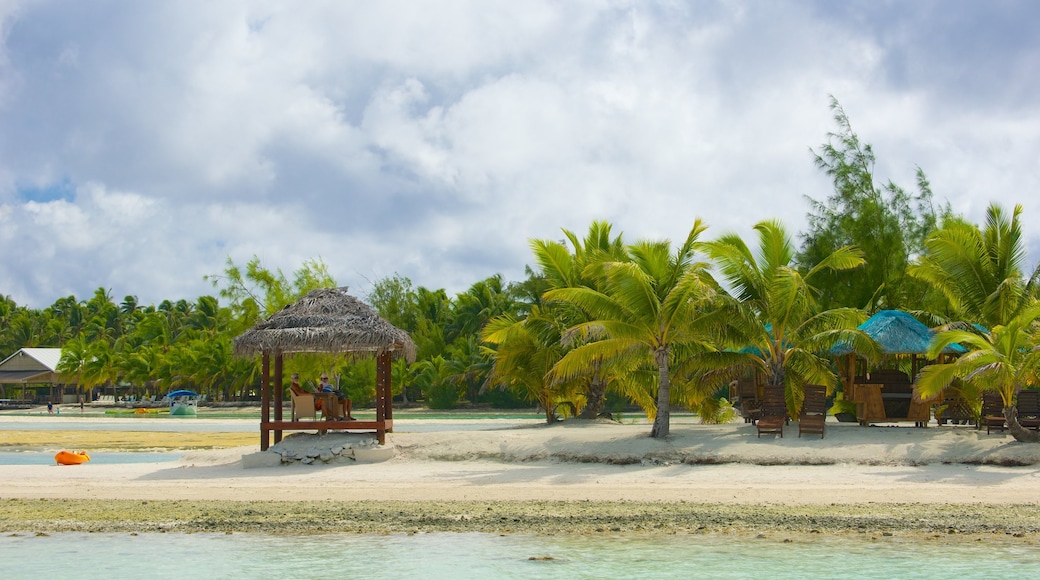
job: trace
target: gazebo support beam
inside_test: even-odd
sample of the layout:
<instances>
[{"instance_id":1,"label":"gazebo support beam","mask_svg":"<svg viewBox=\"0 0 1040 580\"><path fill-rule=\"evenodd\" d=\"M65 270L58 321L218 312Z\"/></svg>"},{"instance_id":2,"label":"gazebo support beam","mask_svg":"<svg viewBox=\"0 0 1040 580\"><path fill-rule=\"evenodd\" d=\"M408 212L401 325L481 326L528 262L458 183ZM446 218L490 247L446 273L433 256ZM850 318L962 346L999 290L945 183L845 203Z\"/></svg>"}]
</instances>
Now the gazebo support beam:
<instances>
[{"instance_id":1,"label":"gazebo support beam","mask_svg":"<svg viewBox=\"0 0 1040 580\"><path fill-rule=\"evenodd\" d=\"M270 392L269 377L270 357L268 351L262 352L261 377L261 434L260 445L261 451L265 451L269 448L270 442L268 425L270 421Z\"/></svg>"},{"instance_id":2,"label":"gazebo support beam","mask_svg":"<svg viewBox=\"0 0 1040 580\"><path fill-rule=\"evenodd\" d=\"M283 354L279 351L276 355L274 363L274 400L275 404L274 409L274 421L281 421L283 412ZM277 444L282 440L282 430L275 430L274 435L274 443Z\"/></svg>"}]
</instances>

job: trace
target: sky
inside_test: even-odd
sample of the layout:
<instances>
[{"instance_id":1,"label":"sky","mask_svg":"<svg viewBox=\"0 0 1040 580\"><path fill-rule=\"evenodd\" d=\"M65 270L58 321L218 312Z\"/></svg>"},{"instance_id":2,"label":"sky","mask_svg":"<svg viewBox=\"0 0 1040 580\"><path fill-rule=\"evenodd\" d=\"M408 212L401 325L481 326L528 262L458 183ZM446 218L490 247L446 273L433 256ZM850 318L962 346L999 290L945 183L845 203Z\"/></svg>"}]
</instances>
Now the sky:
<instances>
[{"instance_id":1,"label":"sky","mask_svg":"<svg viewBox=\"0 0 1040 580\"><path fill-rule=\"evenodd\" d=\"M736 232L750 240L754 223L779 218L794 236L806 229L807 197L823 200L832 192L831 182L813 164L813 153L835 129L829 96L839 100L860 139L874 146L876 180L914 189L917 166L926 171L937 201L979 224L989 203L1023 204L1030 266L1040 255L1040 24L1040 3L1029 1L539 1L177 1L100 0L92 2L0 0L0 294L38 309L68 295L87 300L98 288L148 304L217 293L205 276L222 273L229 259L242 266L253 257L290 277L306 260L321 259L339 284L363 299L376 281L399 273L416 285L456 293L491 275L522 281L532 239L563 240L562 228L583 234L593 220L606 220L626 239L684 240L697 218L709 226L702 240Z\"/></svg>"}]
</instances>

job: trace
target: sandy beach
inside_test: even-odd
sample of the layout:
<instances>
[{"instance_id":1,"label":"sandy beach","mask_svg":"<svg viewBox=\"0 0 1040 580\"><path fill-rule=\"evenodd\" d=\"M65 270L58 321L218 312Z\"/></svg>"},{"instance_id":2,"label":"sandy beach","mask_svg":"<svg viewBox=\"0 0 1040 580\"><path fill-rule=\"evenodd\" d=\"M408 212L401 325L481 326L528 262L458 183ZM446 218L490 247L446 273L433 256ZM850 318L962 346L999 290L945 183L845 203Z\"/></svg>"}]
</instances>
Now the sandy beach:
<instances>
[{"instance_id":1,"label":"sandy beach","mask_svg":"<svg viewBox=\"0 0 1040 580\"><path fill-rule=\"evenodd\" d=\"M797 437L797 423L786 428L784 438L756 438L754 426L738 423L710 427L681 419L673 424L671 437L661 442L648 437L648 425L572 422L484 430L412 432L404 420L387 440L394 457L377 463L338 458L325 462L244 468L242 458L259 451L257 432L193 433L62 429L62 419L2 416L8 429L0 431L0 451L66 448L167 451L178 456L175 461L81 465L0 465L1 531L34 530L154 531L158 530L295 531L510 531L595 533L624 530L650 532L851 533L997 537L1037 542L1040 530L1040 445L1018 444L1009 435L980 432L968 427L859 426L829 422L826 436ZM336 446L350 436L302 434L290 436L283 445L297 449Z\"/></svg>"}]
</instances>

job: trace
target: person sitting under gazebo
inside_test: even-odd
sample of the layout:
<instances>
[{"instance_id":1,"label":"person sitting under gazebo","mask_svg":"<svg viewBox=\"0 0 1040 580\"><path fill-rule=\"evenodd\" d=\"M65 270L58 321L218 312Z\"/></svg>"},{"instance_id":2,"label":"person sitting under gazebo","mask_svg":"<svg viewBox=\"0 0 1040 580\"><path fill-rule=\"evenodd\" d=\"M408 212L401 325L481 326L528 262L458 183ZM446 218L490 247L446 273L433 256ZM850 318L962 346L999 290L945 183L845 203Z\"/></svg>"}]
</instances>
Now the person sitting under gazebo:
<instances>
[{"instance_id":1,"label":"person sitting under gazebo","mask_svg":"<svg viewBox=\"0 0 1040 580\"><path fill-rule=\"evenodd\" d=\"M351 415L352 409L352 402L343 392L336 389L329 383L329 379L326 374L322 374L319 385L319 392L333 394L338 401L338 409L329 410L340 419L355 420ZM323 402L320 399L316 401L316 405L320 405Z\"/></svg>"}]
</instances>

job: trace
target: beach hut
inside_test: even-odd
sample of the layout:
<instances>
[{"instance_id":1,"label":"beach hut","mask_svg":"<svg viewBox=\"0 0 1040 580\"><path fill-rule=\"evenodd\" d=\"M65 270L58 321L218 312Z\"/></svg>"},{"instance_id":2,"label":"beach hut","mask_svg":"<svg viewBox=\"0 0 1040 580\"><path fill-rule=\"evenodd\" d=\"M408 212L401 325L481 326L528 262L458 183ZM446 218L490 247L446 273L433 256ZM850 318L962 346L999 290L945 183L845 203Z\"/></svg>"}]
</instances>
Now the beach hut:
<instances>
[{"instance_id":1,"label":"beach hut","mask_svg":"<svg viewBox=\"0 0 1040 580\"><path fill-rule=\"evenodd\" d=\"M261 373L261 450L267 450L272 431L277 444L285 430L314 430L314 422L282 420L283 355L303 352L340 353L356 357L372 356L376 358L376 416L374 421L331 420L321 424L322 429L345 429L376 432L380 444L385 443L385 433L392 430L391 360L402 356L413 362L415 357L415 345L407 333L397 328L378 315L374 309L348 294L346 287L313 290L295 303L289 305L234 339L234 351L237 356L262 356ZM274 413L271 417L272 402Z\"/></svg>"},{"instance_id":2,"label":"beach hut","mask_svg":"<svg viewBox=\"0 0 1040 580\"><path fill-rule=\"evenodd\" d=\"M917 426L926 426L930 417L930 406L933 400L922 400L914 394L914 380L921 368L928 362L926 355L934 331L904 311L882 310L857 327L876 342L883 356L877 368L870 370L864 368L862 374L857 372L857 354L849 344L840 344L831 349L831 354L845 359L842 369L842 381L846 399L856 402L857 420L863 425L879 422L913 421ZM946 350L943 354L955 355L964 350L954 345ZM902 368L896 368L898 362L903 362Z\"/></svg>"},{"instance_id":3,"label":"beach hut","mask_svg":"<svg viewBox=\"0 0 1040 580\"><path fill-rule=\"evenodd\" d=\"M33 401L26 399L26 390L31 385L46 384L51 393L49 400L53 400L53 386L60 383L64 380L57 370L61 357L62 352L61 348L22 348L0 362L0 407L25 406ZM22 399L17 401L6 397L7 393L3 390L3 386L9 384L21 386Z\"/></svg>"}]
</instances>

